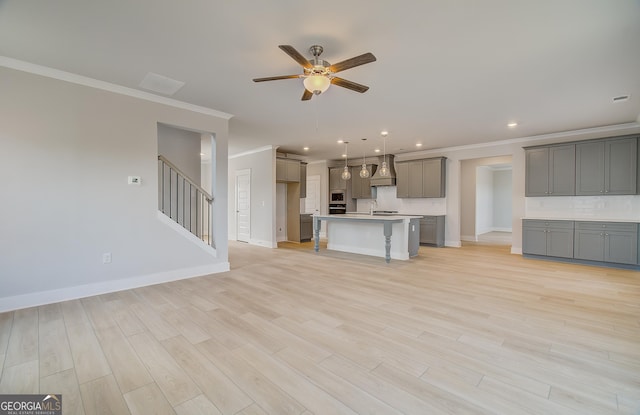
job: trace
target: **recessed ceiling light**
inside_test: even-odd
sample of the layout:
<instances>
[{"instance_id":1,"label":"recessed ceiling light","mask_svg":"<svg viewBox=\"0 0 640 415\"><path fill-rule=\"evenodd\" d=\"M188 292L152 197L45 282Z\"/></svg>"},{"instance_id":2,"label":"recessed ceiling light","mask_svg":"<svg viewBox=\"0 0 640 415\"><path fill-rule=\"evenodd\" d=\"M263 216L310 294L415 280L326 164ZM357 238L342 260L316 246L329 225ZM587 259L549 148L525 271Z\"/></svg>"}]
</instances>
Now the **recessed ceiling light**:
<instances>
[{"instance_id":1,"label":"recessed ceiling light","mask_svg":"<svg viewBox=\"0 0 640 415\"><path fill-rule=\"evenodd\" d=\"M385 137L388 136L389 132L388 134L388 131L384 130L380 132L381 136Z\"/></svg>"},{"instance_id":2,"label":"recessed ceiling light","mask_svg":"<svg viewBox=\"0 0 640 415\"><path fill-rule=\"evenodd\" d=\"M416 147L421 147L422 145L422 143L416 143Z\"/></svg>"},{"instance_id":3,"label":"recessed ceiling light","mask_svg":"<svg viewBox=\"0 0 640 415\"><path fill-rule=\"evenodd\" d=\"M511 122L507 124L508 127L513 128L517 126L519 124L516 122Z\"/></svg>"},{"instance_id":4,"label":"recessed ceiling light","mask_svg":"<svg viewBox=\"0 0 640 415\"><path fill-rule=\"evenodd\" d=\"M309 147L303 147L304 152L305 151L308 151L309 149Z\"/></svg>"},{"instance_id":5,"label":"recessed ceiling light","mask_svg":"<svg viewBox=\"0 0 640 415\"><path fill-rule=\"evenodd\" d=\"M201 156L205 156L205 153L201 152L200 155Z\"/></svg>"},{"instance_id":6,"label":"recessed ceiling light","mask_svg":"<svg viewBox=\"0 0 640 415\"><path fill-rule=\"evenodd\" d=\"M341 144L345 142L341 139L340 138L337 142L337 143Z\"/></svg>"},{"instance_id":7,"label":"recessed ceiling light","mask_svg":"<svg viewBox=\"0 0 640 415\"><path fill-rule=\"evenodd\" d=\"M377 148L375 149L374 150L375 153L379 153L381 150Z\"/></svg>"},{"instance_id":8,"label":"recessed ceiling light","mask_svg":"<svg viewBox=\"0 0 640 415\"><path fill-rule=\"evenodd\" d=\"M346 154L342 154L343 159L344 158L348 156Z\"/></svg>"}]
</instances>

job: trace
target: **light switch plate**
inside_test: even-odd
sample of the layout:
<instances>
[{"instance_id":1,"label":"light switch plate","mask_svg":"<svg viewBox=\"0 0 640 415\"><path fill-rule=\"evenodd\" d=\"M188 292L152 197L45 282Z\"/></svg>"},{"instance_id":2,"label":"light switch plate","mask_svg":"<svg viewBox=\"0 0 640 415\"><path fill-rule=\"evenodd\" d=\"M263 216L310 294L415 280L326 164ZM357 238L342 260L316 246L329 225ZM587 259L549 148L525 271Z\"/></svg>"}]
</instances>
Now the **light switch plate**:
<instances>
[{"instance_id":1,"label":"light switch plate","mask_svg":"<svg viewBox=\"0 0 640 415\"><path fill-rule=\"evenodd\" d=\"M141 185L141 177L139 176L128 176L128 184L139 185Z\"/></svg>"}]
</instances>

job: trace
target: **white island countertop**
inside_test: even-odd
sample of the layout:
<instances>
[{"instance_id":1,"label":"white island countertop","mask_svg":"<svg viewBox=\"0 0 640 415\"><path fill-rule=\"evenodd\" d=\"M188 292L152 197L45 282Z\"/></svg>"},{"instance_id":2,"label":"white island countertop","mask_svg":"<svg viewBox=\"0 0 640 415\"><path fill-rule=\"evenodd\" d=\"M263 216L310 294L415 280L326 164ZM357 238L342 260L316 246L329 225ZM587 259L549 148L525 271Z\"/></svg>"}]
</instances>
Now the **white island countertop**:
<instances>
[{"instance_id":1,"label":"white island countertop","mask_svg":"<svg viewBox=\"0 0 640 415\"><path fill-rule=\"evenodd\" d=\"M384 257L387 263L391 258L405 260L418 254L419 240L419 221L423 216L417 215L350 213L351 214L314 215L315 252L319 252L319 236L320 224L323 220L328 223L327 230L327 249L367 255Z\"/></svg>"}]
</instances>

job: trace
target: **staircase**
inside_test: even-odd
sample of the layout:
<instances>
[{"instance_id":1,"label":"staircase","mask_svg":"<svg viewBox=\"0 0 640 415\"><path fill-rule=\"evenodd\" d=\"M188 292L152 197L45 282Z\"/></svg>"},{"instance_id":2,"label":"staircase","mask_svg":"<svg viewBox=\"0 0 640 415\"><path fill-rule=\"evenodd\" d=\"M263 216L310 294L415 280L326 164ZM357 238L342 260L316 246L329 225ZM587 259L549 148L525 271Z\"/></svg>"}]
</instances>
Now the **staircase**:
<instances>
[{"instance_id":1,"label":"staircase","mask_svg":"<svg viewBox=\"0 0 640 415\"><path fill-rule=\"evenodd\" d=\"M158 210L211 247L214 247L212 235L212 209L213 197L162 155L158 155L159 193Z\"/></svg>"}]
</instances>

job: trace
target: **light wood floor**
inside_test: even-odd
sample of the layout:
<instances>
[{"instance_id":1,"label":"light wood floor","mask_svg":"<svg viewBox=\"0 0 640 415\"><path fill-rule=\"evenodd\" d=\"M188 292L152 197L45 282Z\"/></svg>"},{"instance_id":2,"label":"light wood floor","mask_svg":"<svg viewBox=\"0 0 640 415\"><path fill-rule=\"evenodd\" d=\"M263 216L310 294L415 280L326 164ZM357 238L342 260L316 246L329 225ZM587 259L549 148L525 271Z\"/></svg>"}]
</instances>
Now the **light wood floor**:
<instances>
[{"instance_id":1,"label":"light wood floor","mask_svg":"<svg viewBox=\"0 0 640 415\"><path fill-rule=\"evenodd\" d=\"M421 248L419 258L385 264L382 259L322 251L315 255L310 244L285 244L275 250L231 242L232 272L0 314L0 393L63 393L64 414L329 414L638 414L640 410L640 273L524 259L508 253L510 247L467 244L462 248Z\"/></svg>"}]
</instances>

